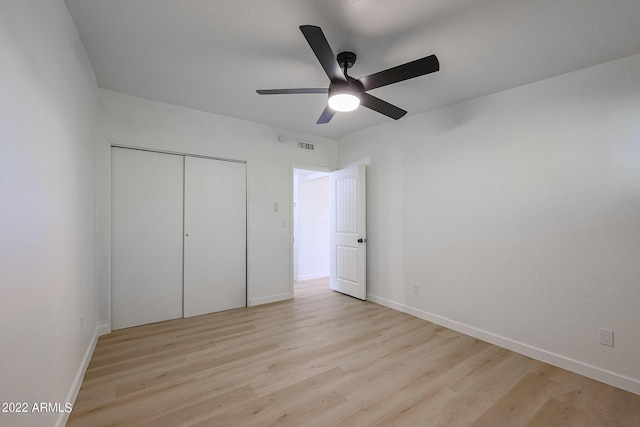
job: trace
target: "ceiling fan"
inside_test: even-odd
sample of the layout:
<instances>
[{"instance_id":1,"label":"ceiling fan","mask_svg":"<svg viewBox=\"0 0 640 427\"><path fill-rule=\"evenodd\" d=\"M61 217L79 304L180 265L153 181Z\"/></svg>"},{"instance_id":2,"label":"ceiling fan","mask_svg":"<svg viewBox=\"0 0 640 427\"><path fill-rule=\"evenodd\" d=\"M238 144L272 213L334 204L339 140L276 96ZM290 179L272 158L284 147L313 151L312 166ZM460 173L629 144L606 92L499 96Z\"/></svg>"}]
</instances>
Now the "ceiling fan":
<instances>
[{"instance_id":1,"label":"ceiling fan","mask_svg":"<svg viewBox=\"0 0 640 427\"><path fill-rule=\"evenodd\" d=\"M360 105L364 106L396 120L404 116L408 112L366 92L366 91L438 71L439 67L439 62L436 56L432 55L419 59L376 73L357 79L350 76L346 72L356 63L356 54L352 52L342 52L335 56L321 28L313 25L304 25L299 27L330 80L329 88L308 88L256 90L259 95L290 94L329 94L328 104L318 119L317 124L324 124L329 122L337 111L353 111Z\"/></svg>"}]
</instances>

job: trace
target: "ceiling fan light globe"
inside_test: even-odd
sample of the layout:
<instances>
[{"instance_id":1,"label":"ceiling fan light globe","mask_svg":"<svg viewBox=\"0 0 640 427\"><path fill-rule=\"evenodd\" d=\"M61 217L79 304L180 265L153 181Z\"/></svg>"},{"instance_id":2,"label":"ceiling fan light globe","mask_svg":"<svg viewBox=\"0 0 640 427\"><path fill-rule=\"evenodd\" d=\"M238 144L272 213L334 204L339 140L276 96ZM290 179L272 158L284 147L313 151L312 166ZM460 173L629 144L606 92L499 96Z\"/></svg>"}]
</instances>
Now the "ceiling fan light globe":
<instances>
[{"instance_id":1,"label":"ceiling fan light globe","mask_svg":"<svg viewBox=\"0 0 640 427\"><path fill-rule=\"evenodd\" d=\"M356 95L349 93L337 93L330 96L328 100L328 104L331 109L338 112L348 112L357 109L360 104L360 99Z\"/></svg>"}]
</instances>

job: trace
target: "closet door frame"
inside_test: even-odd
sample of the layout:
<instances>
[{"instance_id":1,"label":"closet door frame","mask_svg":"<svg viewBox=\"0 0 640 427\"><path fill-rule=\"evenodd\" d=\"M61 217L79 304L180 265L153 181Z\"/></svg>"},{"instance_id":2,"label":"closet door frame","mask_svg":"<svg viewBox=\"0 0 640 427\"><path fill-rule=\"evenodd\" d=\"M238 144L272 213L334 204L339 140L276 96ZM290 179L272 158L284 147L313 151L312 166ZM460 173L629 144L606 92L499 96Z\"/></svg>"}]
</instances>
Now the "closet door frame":
<instances>
[{"instance_id":1,"label":"closet door frame","mask_svg":"<svg viewBox=\"0 0 640 427\"><path fill-rule=\"evenodd\" d=\"M242 160L183 152L156 149L152 148L111 143L110 146L110 159L114 148L126 149L147 152L179 156L182 157L183 169L183 209L184 211L184 174L185 158L190 157L245 164L245 240L244 244L245 250L245 275L244 279L245 287L245 297L244 306L249 307L249 276L248 272L249 266L249 253L248 249L249 233L248 224L249 208L248 193L249 195L248 172L248 161ZM113 329L113 279L112 275L113 263L113 254L110 258L109 267L110 276L109 281L109 317L110 329ZM184 241L183 241L182 252L182 279L183 299L182 303L183 307L182 313L182 317L185 318L184 303ZM113 252L112 242L113 230L109 234L109 242L110 252ZM183 239L185 238L184 219L184 213L183 211L182 233ZM113 173L113 164L109 168L109 174ZM113 189L109 189L109 194L112 194ZM111 216L110 224L114 223ZM111 186L113 177L109 181ZM112 199L109 204L113 203Z\"/></svg>"}]
</instances>

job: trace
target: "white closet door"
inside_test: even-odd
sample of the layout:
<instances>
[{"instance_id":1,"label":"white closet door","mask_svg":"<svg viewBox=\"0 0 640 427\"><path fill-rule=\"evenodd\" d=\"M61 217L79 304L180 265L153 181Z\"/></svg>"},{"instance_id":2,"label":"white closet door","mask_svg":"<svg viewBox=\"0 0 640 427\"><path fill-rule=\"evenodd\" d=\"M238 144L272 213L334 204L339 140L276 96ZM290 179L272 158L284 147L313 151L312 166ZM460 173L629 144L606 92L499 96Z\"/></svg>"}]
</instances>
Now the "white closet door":
<instances>
[{"instance_id":1,"label":"white closet door","mask_svg":"<svg viewBox=\"0 0 640 427\"><path fill-rule=\"evenodd\" d=\"M192 157L185 157L185 228L184 251L184 317L187 317L246 306L246 164Z\"/></svg>"},{"instance_id":2,"label":"white closet door","mask_svg":"<svg viewBox=\"0 0 640 427\"><path fill-rule=\"evenodd\" d=\"M112 328L117 329L182 317L183 174L183 157L179 156L113 147L112 153Z\"/></svg>"}]
</instances>

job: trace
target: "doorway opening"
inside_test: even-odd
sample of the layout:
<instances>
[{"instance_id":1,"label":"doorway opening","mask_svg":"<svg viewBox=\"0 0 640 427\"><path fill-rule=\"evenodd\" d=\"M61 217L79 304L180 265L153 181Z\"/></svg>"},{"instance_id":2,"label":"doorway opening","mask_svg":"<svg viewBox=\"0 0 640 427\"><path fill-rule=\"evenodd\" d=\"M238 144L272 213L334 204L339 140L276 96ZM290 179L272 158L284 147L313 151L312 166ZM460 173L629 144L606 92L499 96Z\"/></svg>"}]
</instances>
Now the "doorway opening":
<instances>
[{"instance_id":1,"label":"doorway opening","mask_svg":"<svg viewBox=\"0 0 640 427\"><path fill-rule=\"evenodd\" d=\"M296 287L303 286L305 281L329 278L329 263L330 243L329 245L330 177L329 172L307 169L293 168L293 243L292 247L293 265L293 295L295 295Z\"/></svg>"}]
</instances>

